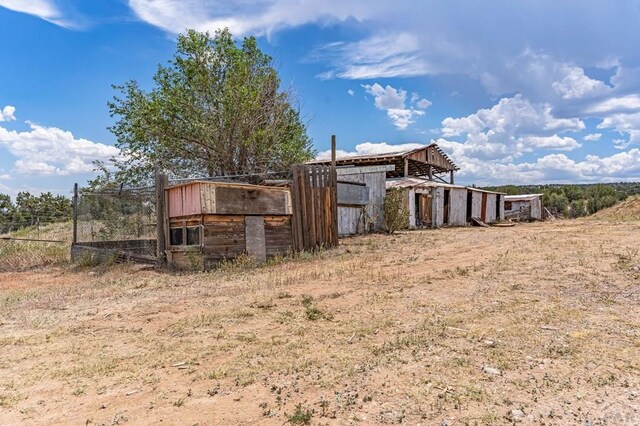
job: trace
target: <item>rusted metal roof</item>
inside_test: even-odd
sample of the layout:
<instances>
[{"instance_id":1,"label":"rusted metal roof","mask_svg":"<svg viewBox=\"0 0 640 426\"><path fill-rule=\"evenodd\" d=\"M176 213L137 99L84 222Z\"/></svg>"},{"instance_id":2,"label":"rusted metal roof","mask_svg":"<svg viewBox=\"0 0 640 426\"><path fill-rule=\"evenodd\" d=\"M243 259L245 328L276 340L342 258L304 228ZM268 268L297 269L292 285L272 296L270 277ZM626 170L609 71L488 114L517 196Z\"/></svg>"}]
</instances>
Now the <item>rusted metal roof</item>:
<instances>
[{"instance_id":1,"label":"rusted metal roof","mask_svg":"<svg viewBox=\"0 0 640 426\"><path fill-rule=\"evenodd\" d=\"M396 188L437 187L451 188L458 189L467 189L464 186L454 185L446 183L428 180L420 178L412 177L408 177L406 178L390 179L386 181L386 189Z\"/></svg>"},{"instance_id":2,"label":"rusted metal roof","mask_svg":"<svg viewBox=\"0 0 640 426\"><path fill-rule=\"evenodd\" d=\"M543 197L543 194L523 194L521 195L507 195L504 197L506 202L507 201L529 201L534 200L534 199Z\"/></svg>"},{"instance_id":3,"label":"rusted metal roof","mask_svg":"<svg viewBox=\"0 0 640 426\"><path fill-rule=\"evenodd\" d=\"M445 154L437 144L433 143L422 147L411 150L371 155L348 156L336 158L336 166L345 166L349 165L354 166L379 165L394 165L394 170L387 172L388 177L392 178L397 177L404 177L404 172L405 160L408 160L409 176L425 176L429 174L429 169L434 174L460 170L446 154ZM306 164L330 164L330 159L315 160L309 162Z\"/></svg>"}]
</instances>

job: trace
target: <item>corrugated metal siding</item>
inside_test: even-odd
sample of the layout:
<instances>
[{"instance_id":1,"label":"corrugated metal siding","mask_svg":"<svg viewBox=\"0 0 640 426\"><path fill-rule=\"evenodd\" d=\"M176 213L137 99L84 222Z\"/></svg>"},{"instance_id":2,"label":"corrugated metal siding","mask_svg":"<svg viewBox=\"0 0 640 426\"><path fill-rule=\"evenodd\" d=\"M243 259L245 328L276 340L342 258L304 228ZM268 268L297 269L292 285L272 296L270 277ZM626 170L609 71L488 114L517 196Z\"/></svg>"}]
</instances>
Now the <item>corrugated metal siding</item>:
<instances>
[{"instance_id":1,"label":"corrugated metal siding","mask_svg":"<svg viewBox=\"0 0 640 426\"><path fill-rule=\"evenodd\" d=\"M168 205L169 217L177 217L198 214L202 213L202 208L199 181L191 184L171 188L167 189L169 206Z\"/></svg>"},{"instance_id":2,"label":"corrugated metal siding","mask_svg":"<svg viewBox=\"0 0 640 426\"><path fill-rule=\"evenodd\" d=\"M472 218L475 218L480 219L481 217L482 195L482 193L477 191L469 191L468 197L469 196L473 197L472 198Z\"/></svg>"},{"instance_id":3,"label":"corrugated metal siding","mask_svg":"<svg viewBox=\"0 0 640 426\"><path fill-rule=\"evenodd\" d=\"M466 226L466 213L467 191L466 189L451 189L449 201L450 205L449 216L449 220L448 224L451 226Z\"/></svg>"},{"instance_id":4,"label":"corrugated metal siding","mask_svg":"<svg viewBox=\"0 0 640 426\"><path fill-rule=\"evenodd\" d=\"M433 198L432 205L433 211L432 215L433 227L437 228L443 226L444 214L444 187L438 187L432 189Z\"/></svg>"},{"instance_id":5,"label":"corrugated metal siding","mask_svg":"<svg viewBox=\"0 0 640 426\"><path fill-rule=\"evenodd\" d=\"M537 198L533 200L531 200L531 218L534 219L538 219L538 220L542 219L542 205L541 198Z\"/></svg>"},{"instance_id":6,"label":"corrugated metal siding","mask_svg":"<svg viewBox=\"0 0 640 426\"><path fill-rule=\"evenodd\" d=\"M492 223L496 222L496 211L497 195L489 193L487 195L486 212L486 216L485 223Z\"/></svg>"}]
</instances>

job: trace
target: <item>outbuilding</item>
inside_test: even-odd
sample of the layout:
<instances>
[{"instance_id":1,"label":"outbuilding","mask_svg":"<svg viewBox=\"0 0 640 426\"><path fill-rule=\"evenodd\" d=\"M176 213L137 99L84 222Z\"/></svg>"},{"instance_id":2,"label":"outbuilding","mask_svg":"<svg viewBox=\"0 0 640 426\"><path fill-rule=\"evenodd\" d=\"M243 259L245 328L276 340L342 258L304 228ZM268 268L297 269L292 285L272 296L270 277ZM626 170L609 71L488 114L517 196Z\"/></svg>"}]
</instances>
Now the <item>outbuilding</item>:
<instances>
[{"instance_id":1,"label":"outbuilding","mask_svg":"<svg viewBox=\"0 0 640 426\"><path fill-rule=\"evenodd\" d=\"M467 197L467 221L475 219L488 224L497 222L505 218L505 194L499 192L484 190L473 187L467 187L468 194Z\"/></svg>"},{"instance_id":2,"label":"outbuilding","mask_svg":"<svg viewBox=\"0 0 640 426\"><path fill-rule=\"evenodd\" d=\"M543 220L543 194L525 194L523 195L511 195L505 196L505 217L509 219L518 220Z\"/></svg>"},{"instance_id":3,"label":"outbuilding","mask_svg":"<svg viewBox=\"0 0 640 426\"><path fill-rule=\"evenodd\" d=\"M390 179L386 183L387 190L402 189L405 193L405 204L409 211L409 220L408 227L413 228L419 228L423 227L436 228L443 226L467 226L467 187L460 186L413 177Z\"/></svg>"},{"instance_id":4,"label":"outbuilding","mask_svg":"<svg viewBox=\"0 0 640 426\"><path fill-rule=\"evenodd\" d=\"M255 185L205 181L191 181L171 186L166 189L168 227L166 234L167 259L168 263L182 269L207 270L224 260L231 260L245 253L261 262L275 256L287 254L292 248L293 243L292 220L292 202L290 189Z\"/></svg>"}]
</instances>

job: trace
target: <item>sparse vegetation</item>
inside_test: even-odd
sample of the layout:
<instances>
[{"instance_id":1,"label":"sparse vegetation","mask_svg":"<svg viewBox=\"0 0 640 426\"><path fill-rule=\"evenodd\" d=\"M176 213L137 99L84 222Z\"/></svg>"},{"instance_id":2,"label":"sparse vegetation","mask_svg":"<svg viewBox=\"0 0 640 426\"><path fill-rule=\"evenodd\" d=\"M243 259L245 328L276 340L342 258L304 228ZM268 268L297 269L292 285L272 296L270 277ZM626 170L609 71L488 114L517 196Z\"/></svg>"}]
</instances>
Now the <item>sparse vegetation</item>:
<instances>
[{"instance_id":1,"label":"sparse vegetation","mask_svg":"<svg viewBox=\"0 0 640 426\"><path fill-rule=\"evenodd\" d=\"M392 237L377 234L343 240L339 248L314 255L289 258L268 268L238 261L211 272L187 274L163 273L134 266L120 265L99 269L54 266L42 271L0 273L0 410L6 423L73 423L115 424L140 418L192 424L205 418L216 424L263 423L274 424L353 423L370 424L497 424L519 422L521 413L548 424L604 424L613 414L631 416L639 385L636 343L638 286L640 262L637 223L590 219L527 224L509 228L466 228L405 232Z\"/></svg>"},{"instance_id":2,"label":"sparse vegetation","mask_svg":"<svg viewBox=\"0 0 640 426\"><path fill-rule=\"evenodd\" d=\"M408 227L409 223L409 211L404 202L404 200L407 195L404 190L398 188L394 188L387 191L384 203L384 216L387 232L391 234Z\"/></svg>"}]
</instances>

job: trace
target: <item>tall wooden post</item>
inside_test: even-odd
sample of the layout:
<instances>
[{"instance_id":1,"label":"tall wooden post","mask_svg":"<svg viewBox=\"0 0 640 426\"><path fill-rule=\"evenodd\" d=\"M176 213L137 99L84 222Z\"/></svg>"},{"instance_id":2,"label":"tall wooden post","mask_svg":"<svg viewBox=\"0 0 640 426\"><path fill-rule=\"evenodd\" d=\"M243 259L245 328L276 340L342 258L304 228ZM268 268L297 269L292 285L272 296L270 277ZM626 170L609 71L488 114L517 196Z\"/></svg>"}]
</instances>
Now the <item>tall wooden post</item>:
<instances>
[{"instance_id":1,"label":"tall wooden post","mask_svg":"<svg viewBox=\"0 0 640 426\"><path fill-rule=\"evenodd\" d=\"M336 246L339 244L338 239L339 239L338 220L337 193L337 181L336 158L336 136L332 134L331 141L331 187L330 191L331 215L331 223L332 245Z\"/></svg>"},{"instance_id":2,"label":"tall wooden post","mask_svg":"<svg viewBox=\"0 0 640 426\"><path fill-rule=\"evenodd\" d=\"M77 233L78 211L78 184L76 183L74 184L73 207L73 239L72 243L73 245L77 244Z\"/></svg>"},{"instance_id":3,"label":"tall wooden post","mask_svg":"<svg viewBox=\"0 0 640 426\"><path fill-rule=\"evenodd\" d=\"M450 184L454 185L452 184L456 183L454 181L454 172L452 169L450 172Z\"/></svg>"},{"instance_id":4,"label":"tall wooden post","mask_svg":"<svg viewBox=\"0 0 640 426\"><path fill-rule=\"evenodd\" d=\"M168 179L166 175L162 174L156 170L155 179L156 205L157 225L157 262L160 267L166 266L166 224L165 189L168 184Z\"/></svg>"},{"instance_id":5,"label":"tall wooden post","mask_svg":"<svg viewBox=\"0 0 640 426\"><path fill-rule=\"evenodd\" d=\"M404 161L404 177L408 177L409 175L409 162L408 158L405 158Z\"/></svg>"}]
</instances>

